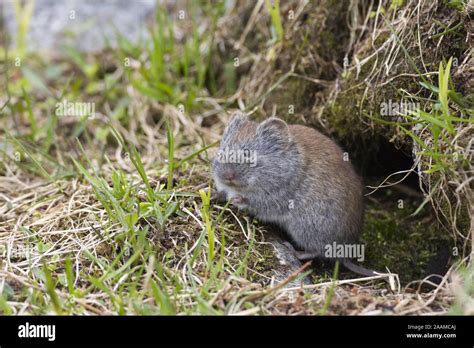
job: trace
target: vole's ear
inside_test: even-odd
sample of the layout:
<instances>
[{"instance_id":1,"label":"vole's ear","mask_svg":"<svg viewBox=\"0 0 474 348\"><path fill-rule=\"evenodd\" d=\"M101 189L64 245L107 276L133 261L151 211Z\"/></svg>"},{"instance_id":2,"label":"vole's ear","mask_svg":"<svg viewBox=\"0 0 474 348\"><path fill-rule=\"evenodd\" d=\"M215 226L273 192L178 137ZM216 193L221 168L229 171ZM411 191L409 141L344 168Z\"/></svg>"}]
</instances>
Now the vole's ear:
<instances>
[{"instance_id":1,"label":"vole's ear","mask_svg":"<svg viewBox=\"0 0 474 348\"><path fill-rule=\"evenodd\" d=\"M225 139L230 135L235 133L242 125L248 121L248 117L245 113L238 111L237 110L232 116L224 132L223 139Z\"/></svg>"},{"instance_id":2,"label":"vole's ear","mask_svg":"<svg viewBox=\"0 0 474 348\"><path fill-rule=\"evenodd\" d=\"M289 139L289 131L288 126L286 122L280 119L275 117L271 117L266 120L260 124L257 128L257 136L266 137L274 137L276 136L283 139Z\"/></svg>"}]
</instances>

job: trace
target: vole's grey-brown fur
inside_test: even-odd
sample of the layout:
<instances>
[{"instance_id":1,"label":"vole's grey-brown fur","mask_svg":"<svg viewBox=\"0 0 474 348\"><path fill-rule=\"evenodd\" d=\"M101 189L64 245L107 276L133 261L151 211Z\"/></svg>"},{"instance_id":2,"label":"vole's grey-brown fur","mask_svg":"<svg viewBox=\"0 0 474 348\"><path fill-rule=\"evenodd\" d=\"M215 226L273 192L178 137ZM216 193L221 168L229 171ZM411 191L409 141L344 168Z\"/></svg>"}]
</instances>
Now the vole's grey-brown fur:
<instances>
[{"instance_id":1,"label":"vole's grey-brown fur","mask_svg":"<svg viewBox=\"0 0 474 348\"><path fill-rule=\"evenodd\" d=\"M226 160L219 156L213 161L212 173L219 195L231 201L238 207L246 210L262 222L274 223L286 231L293 244L298 250L297 255L302 259L324 257L326 245L357 243L363 220L363 187L360 179L338 145L326 136L311 128L299 125L289 125L277 118L270 118L260 124L250 120L243 113L237 113L231 120L224 133L219 150L220 154L227 153L245 153L247 157L239 162ZM354 271L368 276L375 273L343 259L343 264ZM249 159L255 153L256 164L251 165L244 159Z\"/></svg>"}]
</instances>

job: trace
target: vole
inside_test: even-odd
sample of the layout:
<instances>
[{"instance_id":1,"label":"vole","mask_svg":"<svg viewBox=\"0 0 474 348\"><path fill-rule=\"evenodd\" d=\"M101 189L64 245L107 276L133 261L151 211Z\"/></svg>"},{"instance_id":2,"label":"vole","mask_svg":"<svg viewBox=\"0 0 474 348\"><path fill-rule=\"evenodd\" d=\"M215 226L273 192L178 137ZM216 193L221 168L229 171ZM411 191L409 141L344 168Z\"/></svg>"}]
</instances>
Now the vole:
<instances>
[{"instance_id":1,"label":"vole","mask_svg":"<svg viewBox=\"0 0 474 348\"><path fill-rule=\"evenodd\" d=\"M222 201L230 200L237 208L245 210L260 221L275 224L286 231L296 256L301 260L324 258L331 247L337 246L356 245L362 227L364 210L362 182L339 146L329 138L316 130L302 125L290 125L278 118L272 117L260 123L250 120L247 115L239 112L234 114L224 132L218 153L212 162L212 175L217 191L217 198ZM367 276L372 276L376 273L352 262L347 257L338 255L334 260L339 259L343 265L352 271Z\"/></svg>"}]
</instances>

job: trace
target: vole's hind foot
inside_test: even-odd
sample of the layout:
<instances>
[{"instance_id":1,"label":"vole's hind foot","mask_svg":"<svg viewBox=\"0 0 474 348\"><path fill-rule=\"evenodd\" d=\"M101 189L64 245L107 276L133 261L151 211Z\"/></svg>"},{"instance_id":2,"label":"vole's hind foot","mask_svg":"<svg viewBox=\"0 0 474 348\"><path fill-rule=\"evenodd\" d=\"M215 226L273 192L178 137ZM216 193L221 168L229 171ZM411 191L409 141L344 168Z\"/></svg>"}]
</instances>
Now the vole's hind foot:
<instances>
[{"instance_id":1,"label":"vole's hind foot","mask_svg":"<svg viewBox=\"0 0 474 348\"><path fill-rule=\"evenodd\" d=\"M301 261L306 261L314 259L318 256L316 253L312 253L303 251L295 251L295 256Z\"/></svg>"},{"instance_id":2,"label":"vole's hind foot","mask_svg":"<svg viewBox=\"0 0 474 348\"><path fill-rule=\"evenodd\" d=\"M306 261L311 260L317 257L317 254L303 251L299 251L294 248L294 247L290 242L286 241L282 244L286 247L293 253L298 260L302 261Z\"/></svg>"},{"instance_id":3,"label":"vole's hind foot","mask_svg":"<svg viewBox=\"0 0 474 348\"><path fill-rule=\"evenodd\" d=\"M296 251L294 247L290 242L286 241L284 241L283 244L286 248L290 250L291 252L296 253Z\"/></svg>"}]
</instances>

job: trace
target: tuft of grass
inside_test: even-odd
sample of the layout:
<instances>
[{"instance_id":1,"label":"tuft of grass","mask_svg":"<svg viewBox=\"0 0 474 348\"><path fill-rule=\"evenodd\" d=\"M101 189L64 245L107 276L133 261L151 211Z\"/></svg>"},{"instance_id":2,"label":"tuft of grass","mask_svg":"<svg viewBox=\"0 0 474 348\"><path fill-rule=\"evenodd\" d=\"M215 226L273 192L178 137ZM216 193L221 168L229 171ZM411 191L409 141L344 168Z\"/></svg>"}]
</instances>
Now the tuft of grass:
<instances>
[{"instance_id":1,"label":"tuft of grass","mask_svg":"<svg viewBox=\"0 0 474 348\"><path fill-rule=\"evenodd\" d=\"M186 110L193 110L198 106L196 99L200 96L206 96L206 85L210 86L210 91L216 90L216 83L212 65L212 56L215 49L214 37L217 26L217 19L224 9L222 4L215 6L206 6L201 9L191 2L187 7L186 15L191 23L191 33L183 39L182 43L176 46L175 37L179 25L187 22L170 18L170 15L163 6L158 4L155 15L155 21L149 32L151 39L151 44L147 44L143 47L140 43L133 43L122 37L118 40L120 49L118 54L121 60L130 59L139 60L145 51L147 61L142 63L135 69L127 68L126 71L128 79L134 88L145 96L157 101L174 105L183 105ZM211 15L211 22L207 31L201 32L195 19L200 10L202 15ZM206 76L211 79L206 84Z\"/></svg>"},{"instance_id":2,"label":"tuft of grass","mask_svg":"<svg viewBox=\"0 0 474 348\"><path fill-rule=\"evenodd\" d=\"M13 7L16 20L17 24L17 35L16 50L15 54L22 59L26 53L26 36L28 32L29 26L30 21L33 13L34 8L35 0L27 0L23 2L19 0L12 0Z\"/></svg>"},{"instance_id":3,"label":"tuft of grass","mask_svg":"<svg viewBox=\"0 0 474 348\"><path fill-rule=\"evenodd\" d=\"M7 301L4 296L3 293L0 292L0 308L1 312L5 315L12 315L13 313L13 312Z\"/></svg>"},{"instance_id":4,"label":"tuft of grass","mask_svg":"<svg viewBox=\"0 0 474 348\"><path fill-rule=\"evenodd\" d=\"M272 27L276 43L277 42L281 42L283 39L283 29L280 12L279 0L274 0L274 4L271 3L271 0L265 0L266 7L271 17Z\"/></svg>"},{"instance_id":5,"label":"tuft of grass","mask_svg":"<svg viewBox=\"0 0 474 348\"><path fill-rule=\"evenodd\" d=\"M160 289L156 283L152 280L150 284L152 289L153 295L156 302L160 309L160 313L164 315L175 315L176 311L168 295Z\"/></svg>"},{"instance_id":6,"label":"tuft of grass","mask_svg":"<svg viewBox=\"0 0 474 348\"><path fill-rule=\"evenodd\" d=\"M60 315L63 313L62 308L62 304L59 299L58 295L56 293L56 285L52 278L51 273L46 263L44 263L43 266L43 270L45 282L46 290L50 298L53 305L54 311L55 309L56 314Z\"/></svg>"},{"instance_id":7,"label":"tuft of grass","mask_svg":"<svg viewBox=\"0 0 474 348\"><path fill-rule=\"evenodd\" d=\"M456 9L458 11L464 11L467 5L469 0L443 0L444 3L447 7Z\"/></svg>"},{"instance_id":8,"label":"tuft of grass","mask_svg":"<svg viewBox=\"0 0 474 348\"><path fill-rule=\"evenodd\" d=\"M462 154L457 152L452 143L452 139L456 136L456 128L458 124L465 124L474 123L473 112L468 110L461 112L465 117L454 116L449 105L450 101L456 104L458 108L465 109L466 103L461 96L450 87L450 73L452 62L451 57L445 67L440 62L438 74L438 86L423 82L420 82L421 85L432 92L438 95L437 101L431 105L431 110L428 112L421 110L414 111L411 115L401 115L412 123L416 129L425 129L429 131L432 140L432 144L426 144L423 140L407 127L400 123L400 129L408 135L419 145L422 150L419 154L427 158L428 168L424 171L430 175L439 171L444 172L451 170L455 170L458 164L453 162L461 163L465 159Z\"/></svg>"},{"instance_id":9,"label":"tuft of grass","mask_svg":"<svg viewBox=\"0 0 474 348\"><path fill-rule=\"evenodd\" d=\"M167 129L168 151L168 170L167 187L167 191L171 191L173 184L173 171L175 166L174 155L174 138L172 130L167 122Z\"/></svg>"},{"instance_id":10,"label":"tuft of grass","mask_svg":"<svg viewBox=\"0 0 474 348\"><path fill-rule=\"evenodd\" d=\"M200 189L199 193L202 201L202 206L201 211L204 222L204 228L207 233L208 245L208 265L212 264L215 254L215 233L214 228L211 224L210 213L209 214L210 204L210 200L211 190L208 190L207 193Z\"/></svg>"},{"instance_id":11,"label":"tuft of grass","mask_svg":"<svg viewBox=\"0 0 474 348\"><path fill-rule=\"evenodd\" d=\"M450 310L449 314L454 315L474 315L474 267L471 262L471 265L466 266L462 265L458 271L453 275L452 291L455 297L455 300Z\"/></svg>"},{"instance_id":12,"label":"tuft of grass","mask_svg":"<svg viewBox=\"0 0 474 348\"><path fill-rule=\"evenodd\" d=\"M339 274L339 261L336 261L336 262L333 273L332 280L333 280L325 299L324 304L320 311L320 315L326 315L328 311L331 304L331 300L332 300L334 294L334 290L336 286L336 282L338 278Z\"/></svg>"}]
</instances>

